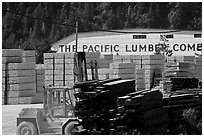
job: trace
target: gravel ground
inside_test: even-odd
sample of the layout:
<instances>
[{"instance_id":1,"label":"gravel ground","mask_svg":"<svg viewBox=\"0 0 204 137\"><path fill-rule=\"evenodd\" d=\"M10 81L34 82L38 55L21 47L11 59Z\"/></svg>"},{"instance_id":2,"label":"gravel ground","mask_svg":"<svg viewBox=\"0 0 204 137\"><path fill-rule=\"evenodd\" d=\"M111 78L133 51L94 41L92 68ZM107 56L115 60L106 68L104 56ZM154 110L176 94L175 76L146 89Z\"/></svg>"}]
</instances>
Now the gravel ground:
<instances>
[{"instance_id":1,"label":"gravel ground","mask_svg":"<svg viewBox=\"0 0 204 137\"><path fill-rule=\"evenodd\" d=\"M2 105L2 135L15 135L16 133L16 119L21 110L21 109L26 108L31 108L29 107L36 108L41 108L44 106L41 104L24 104L22 105Z\"/></svg>"}]
</instances>

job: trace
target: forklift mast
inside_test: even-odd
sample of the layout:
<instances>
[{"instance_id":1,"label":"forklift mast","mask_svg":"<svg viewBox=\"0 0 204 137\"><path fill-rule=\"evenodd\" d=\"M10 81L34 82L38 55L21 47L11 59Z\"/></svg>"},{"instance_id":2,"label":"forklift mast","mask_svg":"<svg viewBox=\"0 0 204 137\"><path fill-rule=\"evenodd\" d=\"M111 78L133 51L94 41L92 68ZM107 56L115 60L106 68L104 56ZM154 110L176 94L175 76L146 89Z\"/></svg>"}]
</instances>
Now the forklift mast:
<instances>
[{"instance_id":1,"label":"forklift mast","mask_svg":"<svg viewBox=\"0 0 204 137\"><path fill-rule=\"evenodd\" d=\"M85 52L76 52L74 56L74 80L75 84L76 82L80 82L87 81L88 80L87 73L86 61Z\"/></svg>"},{"instance_id":2,"label":"forklift mast","mask_svg":"<svg viewBox=\"0 0 204 137\"><path fill-rule=\"evenodd\" d=\"M87 71L87 67L86 64L87 64L86 60L86 56L85 52L76 52L74 56L74 83L80 82L84 82L88 81ZM91 68L92 80L98 80L98 72L97 63L96 59L94 62L92 59L90 66L91 64Z\"/></svg>"}]
</instances>

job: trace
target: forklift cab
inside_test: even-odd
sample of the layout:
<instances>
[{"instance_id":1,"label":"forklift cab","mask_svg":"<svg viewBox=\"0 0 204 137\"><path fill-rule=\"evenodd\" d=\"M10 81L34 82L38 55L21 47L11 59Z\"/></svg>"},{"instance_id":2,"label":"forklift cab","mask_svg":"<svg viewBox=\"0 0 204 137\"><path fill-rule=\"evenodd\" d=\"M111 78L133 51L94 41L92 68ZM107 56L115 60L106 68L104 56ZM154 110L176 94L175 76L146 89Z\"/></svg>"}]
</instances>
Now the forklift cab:
<instances>
[{"instance_id":1,"label":"forklift cab","mask_svg":"<svg viewBox=\"0 0 204 137\"><path fill-rule=\"evenodd\" d=\"M44 114L47 115L54 117L62 118L73 117L75 116L74 111L74 98L72 97L70 92L73 92L74 89L65 87L47 87L45 88L44 97L44 103L43 101L44 109Z\"/></svg>"}]
</instances>

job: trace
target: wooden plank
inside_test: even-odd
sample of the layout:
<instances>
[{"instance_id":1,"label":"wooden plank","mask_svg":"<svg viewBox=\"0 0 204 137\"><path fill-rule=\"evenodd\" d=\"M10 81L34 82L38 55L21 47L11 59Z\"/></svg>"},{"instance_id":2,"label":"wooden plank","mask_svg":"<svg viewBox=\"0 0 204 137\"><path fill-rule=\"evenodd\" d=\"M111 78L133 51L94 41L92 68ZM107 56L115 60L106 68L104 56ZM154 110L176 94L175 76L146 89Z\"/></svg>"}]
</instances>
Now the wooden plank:
<instances>
[{"instance_id":1,"label":"wooden plank","mask_svg":"<svg viewBox=\"0 0 204 137\"><path fill-rule=\"evenodd\" d=\"M16 90L18 91L14 90L10 90L8 91L8 95L9 99L11 97L28 97L35 96L36 92L36 90L32 89L28 89L30 90Z\"/></svg>"},{"instance_id":2,"label":"wooden plank","mask_svg":"<svg viewBox=\"0 0 204 137\"><path fill-rule=\"evenodd\" d=\"M23 59L22 57L2 57L2 63L20 63L24 60Z\"/></svg>"},{"instance_id":3,"label":"wooden plank","mask_svg":"<svg viewBox=\"0 0 204 137\"><path fill-rule=\"evenodd\" d=\"M63 86L63 83L65 83L65 86L72 87L74 85L74 81L67 81L63 82L63 81L56 80L55 82L54 80L54 86ZM50 80L47 81L46 79L45 84L46 86L50 85L53 86L53 81L48 81Z\"/></svg>"},{"instance_id":4,"label":"wooden plank","mask_svg":"<svg viewBox=\"0 0 204 137\"><path fill-rule=\"evenodd\" d=\"M44 53L44 60L47 59L52 59L53 58L55 53Z\"/></svg>"},{"instance_id":5,"label":"wooden plank","mask_svg":"<svg viewBox=\"0 0 204 137\"><path fill-rule=\"evenodd\" d=\"M158 64L163 65L164 64L164 60L142 60L142 62L141 60L142 64L146 64L151 65Z\"/></svg>"},{"instance_id":6,"label":"wooden plank","mask_svg":"<svg viewBox=\"0 0 204 137\"><path fill-rule=\"evenodd\" d=\"M53 67L53 64L45 64L45 69L48 70L46 69L51 70L54 68L55 69L59 69L63 70L64 69L64 65L62 64L55 64ZM65 67L65 69L69 69L67 70L72 69L74 68L74 64L67 64L66 62Z\"/></svg>"},{"instance_id":7,"label":"wooden plank","mask_svg":"<svg viewBox=\"0 0 204 137\"><path fill-rule=\"evenodd\" d=\"M157 54L153 55L142 55L142 59L145 60L163 60L164 58L164 56L160 54Z\"/></svg>"},{"instance_id":8,"label":"wooden plank","mask_svg":"<svg viewBox=\"0 0 204 137\"><path fill-rule=\"evenodd\" d=\"M35 50L24 50L23 53L23 57L35 57L36 55L36 54Z\"/></svg>"},{"instance_id":9,"label":"wooden plank","mask_svg":"<svg viewBox=\"0 0 204 137\"><path fill-rule=\"evenodd\" d=\"M34 76L30 76L28 77L12 77L8 78L7 83L8 84L14 84L29 83L34 83L35 81L35 77ZM2 78L2 84L5 84L5 78Z\"/></svg>"},{"instance_id":10,"label":"wooden plank","mask_svg":"<svg viewBox=\"0 0 204 137\"><path fill-rule=\"evenodd\" d=\"M36 62L36 58L35 57L31 57L27 56L29 57L23 57L23 62L31 63L31 62L35 63Z\"/></svg>"},{"instance_id":11,"label":"wooden plank","mask_svg":"<svg viewBox=\"0 0 204 137\"><path fill-rule=\"evenodd\" d=\"M25 90L34 89L35 91L36 87L36 83L35 82L33 83L25 83L17 84L13 84L9 85L9 89L15 91Z\"/></svg>"},{"instance_id":12,"label":"wooden plank","mask_svg":"<svg viewBox=\"0 0 204 137\"><path fill-rule=\"evenodd\" d=\"M8 66L8 70L35 70L36 65L35 67L35 65L37 64L33 63L9 63ZM2 68L3 70L7 69L4 67L6 67L3 63Z\"/></svg>"},{"instance_id":13,"label":"wooden plank","mask_svg":"<svg viewBox=\"0 0 204 137\"><path fill-rule=\"evenodd\" d=\"M8 77L14 77L12 76L21 77L34 76L35 76L35 70L10 70L12 71L8 71ZM3 72L2 74L3 78L5 75Z\"/></svg>"},{"instance_id":14,"label":"wooden plank","mask_svg":"<svg viewBox=\"0 0 204 137\"><path fill-rule=\"evenodd\" d=\"M63 80L64 79L63 75L54 75L54 80ZM65 75L65 80L74 80L74 76L72 75ZM53 75L46 75L45 77L45 81L52 80L53 80Z\"/></svg>"},{"instance_id":15,"label":"wooden plank","mask_svg":"<svg viewBox=\"0 0 204 137\"><path fill-rule=\"evenodd\" d=\"M21 57L22 59L23 51L24 50L19 49L2 49L2 57Z\"/></svg>"},{"instance_id":16,"label":"wooden plank","mask_svg":"<svg viewBox=\"0 0 204 137\"><path fill-rule=\"evenodd\" d=\"M36 53L35 50L27 50L23 51L23 57L35 57Z\"/></svg>"},{"instance_id":17,"label":"wooden plank","mask_svg":"<svg viewBox=\"0 0 204 137\"><path fill-rule=\"evenodd\" d=\"M54 73L53 70L47 70L45 71L45 75L54 75L52 74L57 75L65 75L63 74L68 75L73 75L74 73L73 69L69 70L64 70L66 71L60 70L56 69L58 70L54 70Z\"/></svg>"}]
</instances>

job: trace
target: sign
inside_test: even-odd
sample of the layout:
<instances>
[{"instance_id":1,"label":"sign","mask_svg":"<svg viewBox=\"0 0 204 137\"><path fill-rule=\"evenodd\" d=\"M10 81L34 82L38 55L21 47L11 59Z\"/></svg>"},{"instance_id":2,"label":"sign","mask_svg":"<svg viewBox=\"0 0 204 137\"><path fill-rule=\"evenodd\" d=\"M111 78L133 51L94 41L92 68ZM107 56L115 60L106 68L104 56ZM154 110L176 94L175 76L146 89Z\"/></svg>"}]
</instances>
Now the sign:
<instances>
[{"instance_id":1,"label":"sign","mask_svg":"<svg viewBox=\"0 0 204 137\"><path fill-rule=\"evenodd\" d=\"M158 48L159 44L123 44L125 45L119 44L110 45L108 44L101 44L89 45L86 44L82 45L78 45L78 47L75 46L77 45L60 45L59 52L75 52L79 51L88 52L105 52L109 53L109 52L113 53L114 52L118 53L123 52L131 53L142 52L155 52L156 48ZM185 51L189 52L190 51L197 52L202 51L202 43L188 43L190 44L182 43L176 43L174 44L165 44L174 52L178 52Z\"/></svg>"}]
</instances>

